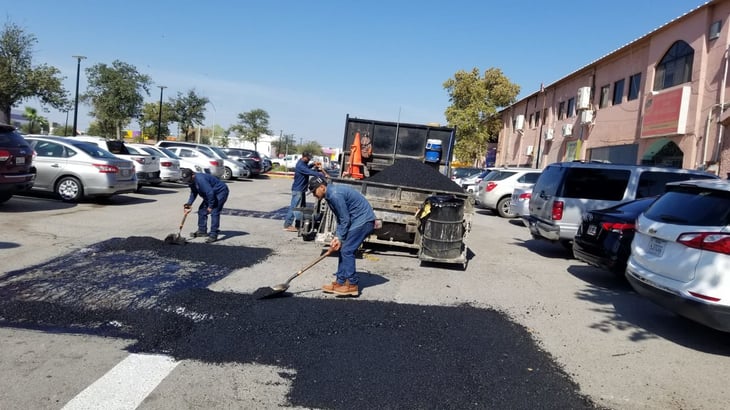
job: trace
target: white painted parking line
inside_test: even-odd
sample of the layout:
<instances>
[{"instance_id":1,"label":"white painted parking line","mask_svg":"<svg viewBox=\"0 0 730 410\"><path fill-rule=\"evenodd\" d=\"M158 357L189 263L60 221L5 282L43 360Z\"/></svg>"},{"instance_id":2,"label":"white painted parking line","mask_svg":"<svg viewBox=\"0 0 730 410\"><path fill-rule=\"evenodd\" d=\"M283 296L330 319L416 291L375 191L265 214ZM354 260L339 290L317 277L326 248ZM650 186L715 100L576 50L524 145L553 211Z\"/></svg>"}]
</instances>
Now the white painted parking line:
<instances>
[{"instance_id":1,"label":"white painted parking line","mask_svg":"<svg viewBox=\"0 0 730 410\"><path fill-rule=\"evenodd\" d=\"M131 354L111 369L103 376L76 396L63 407L64 410L76 410L99 409L112 410L135 409L179 363L168 356L160 355L153 355Z\"/></svg>"}]
</instances>

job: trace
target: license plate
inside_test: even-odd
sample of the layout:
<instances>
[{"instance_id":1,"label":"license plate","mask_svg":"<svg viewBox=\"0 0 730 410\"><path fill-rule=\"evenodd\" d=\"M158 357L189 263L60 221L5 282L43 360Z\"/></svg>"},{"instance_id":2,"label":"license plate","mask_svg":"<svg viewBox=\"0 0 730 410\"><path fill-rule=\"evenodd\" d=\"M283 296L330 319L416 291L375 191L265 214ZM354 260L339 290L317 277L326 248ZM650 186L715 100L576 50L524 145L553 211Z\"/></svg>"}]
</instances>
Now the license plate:
<instances>
[{"instance_id":1,"label":"license plate","mask_svg":"<svg viewBox=\"0 0 730 410\"><path fill-rule=\"evenodd\" d=\"M588 229L587 230L587 234L592 236L596 235L597 229L597 225L589 225Z\"/></svg>"},{"instance_id":2,"label":"license plate","mask_svg":"<svg viewBox=\"0 0 730 410\"><path fill-rule=\"evenodd\" d=\"M666 241L652 237L650 239L647 251L648 253L658 257L662 256L665 247Z\"/></svg>"},{"instance_id":3,"label":"license plate","mask_svg":"<svg viewBox=\"0 0 730 410\"><path fill-rule=\"evenodd\" d=\"M17 165L21 165L25 164L25 157L16 157L15 160L15 164Z\"/></svg>"}]
</instances>

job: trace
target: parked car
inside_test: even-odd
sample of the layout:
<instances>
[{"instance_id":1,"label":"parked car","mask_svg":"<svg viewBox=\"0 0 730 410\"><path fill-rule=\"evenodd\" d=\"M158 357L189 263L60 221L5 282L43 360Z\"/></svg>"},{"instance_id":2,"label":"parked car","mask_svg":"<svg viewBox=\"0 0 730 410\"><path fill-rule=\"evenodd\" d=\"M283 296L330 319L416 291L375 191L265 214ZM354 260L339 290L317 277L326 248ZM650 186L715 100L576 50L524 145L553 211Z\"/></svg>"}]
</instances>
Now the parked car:
<instances>
[{"instance_id":1,"label":"parked car","mask_svg":"<svg viewBox=\"0 0 730 410\"><path fill-rule=\"evenodd\" d=\"M526 227L528 225L529 213L529 202L534 184L524 183L526 184L520 184L515 187L512 194L510 202L510 213L522 219Z\"/></svg>"},{"instance_id":2,"label":"parked car","mask_svg":"<svg viewBox=\"0 0 730 410\"><path fill-rule=\"evenodd\" d=\"M6 202L16 193L26 191L32 188L36 174L33 164L33 150L28 142L15 129L12 125L4 124L0 124L0 203Z\"/></svg>"},{"instance_id":3,"label":"parked car","mask_svg":"<svg viewBox=\"0 0 730 410\"><path fill-rule=\"evenodd\" d=\"M510 207L511 198L515 187L520 184L530 184L536 182L542 170L533 168L496 168L483 177L482 181L477 185L476 194L479 206L485 208L496 211L499 216L505 218L512 218L518 216L511 212Z\"/></svg>"},{"instance_id":4,"label":"parked car","mask_svg":"<svg viewBox=\"0 0 730 410\"><path fill-rule=\"evenodd\" d=\"M227 180L241 178L248 178L252 176L252 171L247 162L246 162L241 159L230 158L220 147L207 146L213 151L217 157L223 161L224 169L224 173L222 177L223 180Z\"/></svg>"},{"instance_id":5,"label":"parked car","mask_svg":"<svg viewBox=\"0 0 730 410\"><path fill-rule=\"evenodd\" d=\"M220 148L224 153L230 157L245 162L248 166L253 176L259 175L265 172L263 159L257 151L240 148Z\"/></svg>"},{"instance_id":6,"label":"parked car","mask_svg":"<svg viewBox=\"0 0 730 410\"><path fill-rule=\"evenodd\" d=\"M197 161L185 158L181 158L172 151L167 148L152 145L140 144L144 146L143 149L148 152L153 153L160 155L161 159L164 158L174 159L178 161L180 168L188 168L193 170L194 172L211 174L211 170L209 164L204 164L208 167L205 167Z\"/></svg>"},{"instance_id":7,"label":"parked car","mask_svg":"<svg viewBox=\"0 0 730 410\"><path fill-rule=\"evenodd\" d=\"M168 144L171 142L169 141L159 141L156 145L160 147L165 147L181 158L195 163L200 167L204 169L209 169L211 174L219 178L222 178L224 171L223 161L218 159L212 151L196 146Z\"/></svg>"},{"instance_id":8,"label":"parked car","mask_svg":"<svg viewBox=\"0 0 730 410\"><path fill-rule=\"evenodd\" d=\"M457 168L452 168L450 177L452 181L460 185L461 185L461 179L466 177L480 174L484 169L480 168L470 167L461 167Z\"/></svg>"},{"instance_id":9,"label":"parked car","mask_svg":"<svg viewBox=\"0 0 730 410\"><path fill-rule=\"evenodd\" d=\"M118 194L136 192L138 185L135 169L133 161L121 158L111 153L95 144L73 138L46 136L25 136L36 154L34 162L37 172L36 179L32 189L36 191L51 192L57 194L63 201L76 202L85 197L110 197Z\"/></svg>"},{"instance_id":10,"label":"parked car","mask_svg":"<svg viewBox=\"0 0 730 410\"><path fill-rule=\"evenodd\" d=\"M263 173L266 173L270 171L273 167L270 157L269 157L265 155L263 156L262 157L263 168Z\"/></svg>"},{"instance_id":11,"label":"parked car","mask_svg":"<svg viewBox=\"0 0 730 410\"><path fill-rule=\"evenodd\" d=\"M143 154L132 154L128 149L125 143L120 140L108 140L102 137L90 136L77 136L69 138L92 143L104 149L121 158L130 160L134 163L138 182L138 190L144 185L150 185L155 186L161 183L159 158L155 156Z\"/></svg>"},{"instance_id":12,"label":"parked car","mask_svg":"<svg viewBox=\"0 0 730 410\"><path fill-rule=\"evenodd\" d=\"M145 144L126 144L129 151L133 154L157 156L159 158L160 170L160 177L162 181L171 182L178 182L181 177L181 170L180 160L176 158L172 158L162 152L152 148L152 146Z\"/></svg>"},{"instance_id":13,"label":"parked car","mask_svg":"<svg viewBox=\"0 0 730 410\"><path fill-rule=\"evenodd\" d=\"M730 332L730 182L726 180L694 180L668 184L666 193L659 197L637 220L636 231L627 265L626 276L630 284L637 292L666 309L709 327L725 332Z\"/></svg>"},{"instance_id":14,"label":"parked car","mask_svg":"<svg viewBox=\"0 0 730 410\"><path fill-rule=\"evenodd\" d=\"M559 242L567 248L572 249L572 241L582 220L583 213L595 209L606 208L635 199L660 195L665 190L665 183L691 179L718 179L715 175L700 171L675 168L611 164L595 162L564 162L550 164L544 169L533 190L529 206L530 212L529 222L532 238Z\"/></svg>"},{"instance_id":15,"label":"parked car","mask_svg":"<svg viewBox=\"0 0 730 410\"><path fill-rule=\"evenodd\" d=\"M482 169L479 173L468 175L460 179L453 180L463 188L465 192L473 194L476 198L476 193L478 185L493 169L489 168L490 169Z\"/></svg>"},{"instance_id":16,"label":"parked car","mask_svg":"<svg viewBox=\"0 0 730 410\"><path fill-rule=\"evenodd\" d=\"M626 202L609 208L588 211L584 216L573 241L573 253L575 258L589 264L611 272L620 277L625 277L626 266L631 250L631 243L634 237L636 218L656 201L657 197L648 197Z\"/></svg>"}]
</instances>

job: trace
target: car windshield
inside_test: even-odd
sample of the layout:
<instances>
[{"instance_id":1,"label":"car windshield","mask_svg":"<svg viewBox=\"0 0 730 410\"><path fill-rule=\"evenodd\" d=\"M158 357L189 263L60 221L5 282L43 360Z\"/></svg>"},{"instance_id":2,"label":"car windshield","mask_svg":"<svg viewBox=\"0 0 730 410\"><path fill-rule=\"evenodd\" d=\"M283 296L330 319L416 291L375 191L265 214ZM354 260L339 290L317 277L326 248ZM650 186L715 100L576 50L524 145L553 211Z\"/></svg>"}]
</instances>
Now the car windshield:
<instances>
[{"instance_id":1,"label":"car windshield","mask_svg":"<svg viewBox=\"0 0 730 410\"><path fill-rule=\"evenodd\" d=\"M94 158L98 158L119 159L115 155L97 146L96 144L79 141L76 141L69 143L73 146L84 152Z\"/></svg>"},{"instance_id":2,"label":"car windshield","mask_svg":"<svg viewBox=\"0 0 730 410\"><path fill-rule=\"evenodd\" d=\"M26 147L29 145L24 138L12 128L8 129L10 127L3 127L0 131L0 145L7 147Z\"/></svg>"},{"instance_id":3,"label":"car windshield","mask_svg":"<svg viewBox=\"0 0 730 410\"><path fill-rule=\"evenodd\" d=\"M724 226L730 224L730 192L687 186L671 187L671 190L658 198L649 209L645 212L645 216L656 221L661 221L683 225L706 226Z\"/></svg>"},{"instance_id":4,"label":"car windshield","mask_svg":"<svg viewBox=\"0 0 730 410\"><path fill-rule=\"evenodd\" d=\"M144 149L152 154L153 153L155 154L153 155L158 155L161 151L166 157L174 159L181 159L179 156L167 148L163 147L157 147L155 148L146 148Z\"/></svg>"}]
</instances>

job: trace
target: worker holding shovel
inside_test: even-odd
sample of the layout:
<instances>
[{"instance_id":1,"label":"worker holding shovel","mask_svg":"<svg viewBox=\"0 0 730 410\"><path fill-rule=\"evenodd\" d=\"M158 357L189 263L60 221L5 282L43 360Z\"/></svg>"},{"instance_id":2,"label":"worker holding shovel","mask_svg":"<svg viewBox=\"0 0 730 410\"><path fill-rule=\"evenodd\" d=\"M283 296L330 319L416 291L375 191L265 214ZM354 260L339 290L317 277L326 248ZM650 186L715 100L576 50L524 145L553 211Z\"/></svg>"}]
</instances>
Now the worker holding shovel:
<instances>
[{"instance_id":1,"label":"worker holding shovel","mask_svg":"<svg viewBox=\"0 0 730 410\"><path fill-rule=\"evenodd\" d=\"M187 184L190 188L190 195L188 200L184 205L184 212L188 213L191 212L192 204L198 195L202 198L202 202L199 207L198 212L198 230L192 233L192 237L203 237L207 236L206 243L210 243L215 242L218 238L221 212L229 194L229 190L226 184L214 176L206 173L196 173L188 168L182 168L181 182ZM207 225L208 213L211 217L211 222L210 229L208 232Z\"/></svg>"},{"instance_id":2,"label":"worker holding shovel","mask_svg":"<svg viewBox=\"0 0 730 410\"><path fill-rule=\"evenodd\" d=\"M373 232L376 217L371 205L361 193L349 187L342 185L334 185L328 186L326 180L321 177L312 177L308 185L309 189L316 198L320 199L325 198L329 207L335 216L337 223L335 235L330 244L330 248L335 251L339 251L339 258L335 281L322 287L323 292L344 296L359 296L359 277L356 270L356 260L355 253L367 236Z\"/></svg>"}]
</instances>

